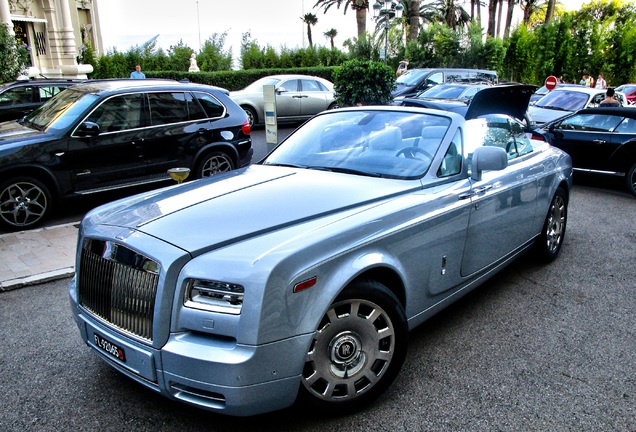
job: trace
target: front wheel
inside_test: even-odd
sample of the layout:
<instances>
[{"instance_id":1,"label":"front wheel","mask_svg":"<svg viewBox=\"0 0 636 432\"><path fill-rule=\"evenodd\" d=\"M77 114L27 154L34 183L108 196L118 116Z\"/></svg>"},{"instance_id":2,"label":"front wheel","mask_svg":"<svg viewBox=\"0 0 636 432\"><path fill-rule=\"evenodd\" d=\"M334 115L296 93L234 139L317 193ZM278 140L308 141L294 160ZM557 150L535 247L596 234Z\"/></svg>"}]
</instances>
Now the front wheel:
<instances>
[{"instance_id":1,"label":"front wheel","mask_svg":"<svg viewBox=\"0 0 636 432\"><path fill-rule=\"evenodd\" d=\"M197 178L203 178L234 169L234 164L229 155L221 151L215 151L206 155L201 162L197 171Z\"/></svg>"},{"instance_id":2,"label":"front wheel","mask_svg":"<svg viewBox=\"0 0 636 432\"><path fill-rule=\"evenodd\" d=\"M626 181L628 189L628 190L632 195L636 196L636 163L634 163L628 171L626 177Z\"/></svg>"},{"instance_id":3,"label":"front wheel","mask_svg":"<svg viewBox=\"0 0 636 432\"><path fill-rule=\"evenodd\" d=\"M395 295L383 285L374 281L358 281L347 288L334 302L326 312L317 329L307 355L302 376L301 397L311 404L332 412L347 409L355 409L371 401L384 392L397 376L405 359L407 348L407 321L402 307Z\"/></svg>"},{"instance_id":4,"label":"front wheel","mask_svg":"<svg viewBox=\"0 0 636 432\"><path fill-rule=\"evenodd\" d=\"M536 241L535 248L538 258L545 262L550 262L557 258L563 243L566 229L568 200L565 192L562 188L558 188L550 205L541 233Z\"/></svg>"},{"instance_id":5,"label":"front wheel","mask_svg":"<svg viewBox=\"0 0 636 432\"><path fill-rule=\"evenodd\" d=\"M41 182L35 179L28 177L24 177L4 182L0 185L0 222L5 226L12 230L29 229L38 225L47 217L51 210L52 206L52 198L49 189Z\"/></svg>"}]
</instances>

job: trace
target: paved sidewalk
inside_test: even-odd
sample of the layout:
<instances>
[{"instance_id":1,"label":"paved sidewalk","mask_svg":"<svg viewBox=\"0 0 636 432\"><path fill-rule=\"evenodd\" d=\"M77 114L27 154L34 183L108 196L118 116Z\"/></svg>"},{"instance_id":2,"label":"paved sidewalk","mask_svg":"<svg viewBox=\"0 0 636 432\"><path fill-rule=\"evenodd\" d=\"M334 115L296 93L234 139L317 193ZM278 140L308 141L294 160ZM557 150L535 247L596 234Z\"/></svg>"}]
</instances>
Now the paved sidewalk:
<instances>
[{"instance_id":1,"label":"paved sidewalk","mask_svg":"<svg viewBox=\"0 0 636 432\"><path fill-rule=\"evenodd\" d=\"M77 236L77 222L27 231L4 234L0 234L0 292L61 278L72 276L74 271Z\"/></svg>"}]
</instances>

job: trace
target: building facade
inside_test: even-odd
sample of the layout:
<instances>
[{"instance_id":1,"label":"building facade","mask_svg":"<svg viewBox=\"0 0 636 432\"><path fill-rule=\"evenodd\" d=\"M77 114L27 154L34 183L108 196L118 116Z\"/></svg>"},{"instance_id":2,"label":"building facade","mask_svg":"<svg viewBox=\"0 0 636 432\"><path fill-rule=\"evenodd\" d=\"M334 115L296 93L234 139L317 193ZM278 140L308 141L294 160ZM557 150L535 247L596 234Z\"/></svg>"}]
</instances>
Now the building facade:
<instances>
[{"instance_id":1,"label":"building facade","mask_svg":"<svg viewBox=\"0 0 636 432\"><path fill-rule=\"evenodd\" d=\"M93 69L90 64L82 64L82 58L87 46L92 47L96 55L103 52L97 6L97 0L0 0L0 21L8 26L9 33L14 35L19 45L26 46L30 56L30 63L25 73L32 77L63 78L85 78Z\"/></svg>"}]
</instances>

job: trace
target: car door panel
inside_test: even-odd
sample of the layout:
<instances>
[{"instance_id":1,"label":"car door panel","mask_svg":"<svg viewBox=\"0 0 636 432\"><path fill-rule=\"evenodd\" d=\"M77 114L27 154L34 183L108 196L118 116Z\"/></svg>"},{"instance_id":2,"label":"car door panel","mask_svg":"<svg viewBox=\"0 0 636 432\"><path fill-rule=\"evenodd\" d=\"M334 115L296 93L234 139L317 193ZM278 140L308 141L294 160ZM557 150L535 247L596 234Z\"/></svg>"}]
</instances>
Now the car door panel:
<instances>
[{"instance_id":1,"label":"car door panel","mask_svg":"<svg viewBox=\"0 0 636 432\"><path fill-rule=\"evenodd\" d=\"M533 226L537 209L538 179L543 173L543 169L534 169L532 161L531 146L527 138L518 124L496 118L488 126L488 130L483 136L483 144L505 149L509 160L508 166L504 170L482 172L479 180L473 179L470 197L471 206L470 217L461 271L462 276L469 276L485 268L509 254L531 239L535 234Z\"/></svg>"},{"instance_id":2,"label":"car door panel","mask_svg":"<svg viewBox=\"0 0 636 432\"><path fill-rule=\"evenodd\" d=\"M89 190L98 187L107 187L112 184L121 183L121 178L127 178L132 181L137 177L142 177L145 173L145 168L143 164L143 148L145 136L145 129L141 127L144 108L140 94L117 96L106 100L99 106L84 120L96 123L101 128L98 136L80 136L76 133L72 134L69 140L68 150L63 157L64 163L68 165L71 175L71 179L76 185L76 192Z\"/></svg>"},{"instance_id":3,"label":"car door panel","mask_svg":"<svg viewBox=\"0 0 636 432\"><path fill-rule=\"evenodd\" d=\"M200 108L189 92L156 92L147 94L150 117L150 126L147 130L144 146L143 159L149 175L165 175L168 169L183 165L191 142L206 139L205 134L207 130L204 124L191 121L189 112L199 112ZM201 112L191 117L198 118L204 116Z\"/></svg>"},{"instance_id":4,"label":"car door panel","mask_svg":"<svg viewBox=\"0 0 636 432\"><path fill-rule=\"evenodd\" d=\"M303 97L302 92L298 90L298 80L289 80L282 83L277 87L276 96L276 105L277 117L282 118L299 116L301 112L301 106ZM279 92L280 87L285 88L285 91Z\"/></svg>"},{"instance_id":5,"label":"car door panel","mask_svg":"<svg viewBox=\"0 0 636 432\"><path fill-rule=\"evenodd\" d=\"M327 95L330 95L331 93L322 89L318 82L312 80L302 79L301 84L302 89L301 92L302 97L301 100L301 115L314 115L328 108L328 104Z\"/></svg>"}]
</instances>

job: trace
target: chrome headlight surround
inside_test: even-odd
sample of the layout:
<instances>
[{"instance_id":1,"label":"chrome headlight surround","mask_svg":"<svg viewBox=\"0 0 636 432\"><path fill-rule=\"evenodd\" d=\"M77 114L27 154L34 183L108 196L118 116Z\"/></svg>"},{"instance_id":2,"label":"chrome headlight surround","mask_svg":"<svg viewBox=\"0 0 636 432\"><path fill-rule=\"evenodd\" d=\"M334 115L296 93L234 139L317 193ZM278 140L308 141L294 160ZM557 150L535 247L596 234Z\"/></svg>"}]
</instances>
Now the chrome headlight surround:
<instances>
[{"instance_id":1,"label":"chrome headlight surround","mask_svg":"<svg viewBox=\"0 0 636 432\"><path fill-rule=\"evenodd\" d=\"M184 299L184 306L190 308L208 311L235 315L239 315L242 309L244 293L244 287L240 285L226 282L195 279L190 279L187 283Z\"/></svg>"}]
</instances>

